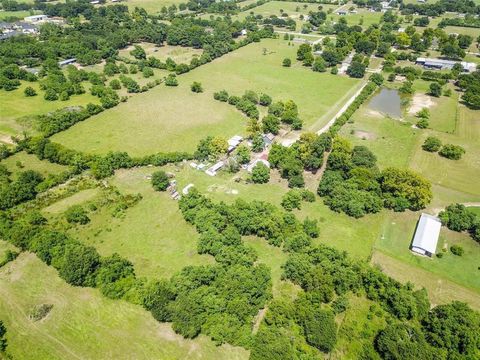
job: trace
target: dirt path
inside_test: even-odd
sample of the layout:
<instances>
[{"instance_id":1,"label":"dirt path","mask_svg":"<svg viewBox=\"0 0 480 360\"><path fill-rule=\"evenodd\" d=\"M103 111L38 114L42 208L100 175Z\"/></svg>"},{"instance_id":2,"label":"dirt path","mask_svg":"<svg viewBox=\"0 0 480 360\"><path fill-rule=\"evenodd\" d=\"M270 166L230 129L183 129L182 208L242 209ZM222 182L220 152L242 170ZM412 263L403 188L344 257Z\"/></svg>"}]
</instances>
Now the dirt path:
<instances>
[{"instance_id":1,"label":"dirt path","mask_svg":"<svg viewBox=\"0 0 480 360\"><path fill-rule=\"evenodd\" d=\"M367 83L369 82L365 81L362 85L350 98L342 107L331 119L330 121L319 130L316 133L319 135L324 133L327 132L334 123L336 119L340 117L348 108L355 100L356 98L365 87Z\"/></svg>"}]
</instances>

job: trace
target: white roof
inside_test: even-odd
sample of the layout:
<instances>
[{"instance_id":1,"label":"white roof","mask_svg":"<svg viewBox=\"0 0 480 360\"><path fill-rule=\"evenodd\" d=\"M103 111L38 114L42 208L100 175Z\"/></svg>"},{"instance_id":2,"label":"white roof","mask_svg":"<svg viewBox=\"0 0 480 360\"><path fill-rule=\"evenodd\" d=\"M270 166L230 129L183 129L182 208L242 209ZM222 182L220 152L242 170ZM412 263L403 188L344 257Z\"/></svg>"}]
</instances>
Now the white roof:
<instances>
[{"instance_id":1,"label":"white roof","mask_svg":"<svg viewBox=\"0 0 480 360\"><path fill-rule=\"evenodd\" d=\"M441 227L441 222L438 218L428 214L422 213L416 229L415 235L412 244L412 251L425 255L427 252L431 254L435 254L439 235Z\"/></svg>"},{"instance_id":2,"label":"white roof","mask_svg":"<svg viewBox=\"0 0 480 360\"><path fill-rule=\"evenodd\" d=\"M182 193L186 195L187 194L189 193L190 188L194 187L194 184L191 183L189 184L183 188Z\"/></svg>"}]
</instances>

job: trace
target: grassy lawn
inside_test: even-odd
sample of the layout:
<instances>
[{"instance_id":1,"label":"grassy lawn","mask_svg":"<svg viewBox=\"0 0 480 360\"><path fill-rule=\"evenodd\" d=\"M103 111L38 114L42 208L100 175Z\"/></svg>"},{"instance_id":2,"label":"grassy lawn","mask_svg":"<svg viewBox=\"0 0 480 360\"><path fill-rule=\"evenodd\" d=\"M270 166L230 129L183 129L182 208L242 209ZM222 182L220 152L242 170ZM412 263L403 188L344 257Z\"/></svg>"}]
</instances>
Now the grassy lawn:
<instances>
[{"instance_id":1,"label":"grassy lawn","mask_svg":"<svg viewBox=\"0 0 480 360\"><path fill-rule=\"evenodd\" d=\"M135 7L143 8L150 14L154 14L159 13L163 6L168 7L172 5L178 5L185 1L179 0L159 0L161 1L155 0L127 0L121 5L127 5L132 12Z\"/></svg>"},{"instance_id":2,"label":"grassy lawn","mask_svg":"<svg viewBox=\"0 0 480 360\"><path fill-rule=\"evenodd\" d=\"M466 302L475 309L480 310L480 299L479 292L467 288L445 278L444 274L439 275L426 269L415 266L387 254L380 250L375 250L371 263L378 265L388 275L404 283L409 281L414 284L416 288L426 288L432 305L444 304L455 300L459 301ZM437 259L431 261L437 261Z\"/></svg>"},{"instance_id":3,"label":"grassy lawn","mask_svg":"<svg viewBox=\"0 0 480 360\"><path fill-rule=\"evenodd\" d=\"M19 152L8 158L1 161L0 164L5 165L7 168L14 176L20 172L29 170L33 170L38 172L45 176L52 174L57 174L67 169L67 167L59 164L51 163L45 160L40 160L34 155L23 152Z\"/></svg>"},{"instance_id":4,"label":"grassy lawn","mask_svg":"<svg viewBox=\"0 0 480 360\"><path fill-rule=\"evenodd\" d=\"M373 24L378 24L383 16L383 12L372 12L366 9L356 8L357 13L352 13L348 12L351 6L347 5L341 9L347 11L347 15L339 15L335 12L327 16L327 19L333 22L338 22L340 18L346 19L349 26L357 25L361 25L364 29L368 27Z\"/></svg>"},{"instance_id":5,"label":"grassy lawn","mask_svg":"<svg viewBox=\"0 0 480 360\"><path fill-rule=\"evenodd\" d=\"M159 47L154 44L142 42L143 43L138 44L145 50L147 58L148 57L152 56L161 60L161 61L165 61L169 57L177 63L190 63L191 59L195 56L200 56L204 50L200 49L196 49L188 47L174 46L167 45ZM130 51L134 49L133 45L119 51L119 55L130 59L134 59L134 57L130 55Z\"/></svg>"},{"instance_id":6,"label":"grassy lawn","mask_svg":"<svg viewBox=\"0 0 480 360\"><path fill-rule=\"evenodd\" d=\"M16 18L20 20L28 16L43 13L40 11L28 11L24 10L26 11L0 11L0 21L11 18ZM25 1L18 1L21 2L27 2Z\"/></svg>"},{"instance_id":7,"label":"grassy lawn","mask_svg":"<svg viewBox=\"0 0 480 360\"><path fill-rule=\"evenodd\" d=\"M478 155L480 151L480 144L478 140L480 135L480 120L478 113L459 104L458 109L457 127L453 134L449 134L427 130L419 140L417 144L418 149L412 158L411 164L412 168L420 172L434 184L440 186L470 195L470 201L480 201L480 188L478 185L478 175L480 172L480 163ZM460 145L464 147L466 151L461 160L455 161L444 158L434 153L429 153L420 149L424 138L428 135L434 135L439 137L443 143L450 143Z\"/></svg>"},{"instance_id":8,"label":"grassy lawn","mask_svg":"<svg viewBox=\"0 0 480 360\"><path fill-rule=\"evenodd\" d=\"M248 352L243 349L226 346L217 347L205 337L201 336L194 340L186 340L174 333L169 324L156 322L150 314L141 307L122 301L109 300L100 294L98 290L70 286L60 279L54 269L44 264L32 254L24 253L19 258L0 269L0 316L7 328L8 351L13 359L118 359L122 358L145 359L248 359ZM50 304L54 306L47 316L36 322L29 318L32 308L41 304ZM119 341L119 339L128 339L128 341Z\"/></svg>"},{"instance_id":9,"label":"grassy lawn","mask_svg":"<svg viewBox=\"0 0 480 360\"><path fill-rule=\"evenodd\" d=\"M378 160L378 165L382 168L390 166L402 167L406 167L409 163L413 149L420 131L411 127L411 124L390 118L384 116L378 112L370 110L367 103L361 107L352 117L353 122L347 123L340 132L341 136L348 138L354 145L362 145L366 146L374 152Z\"/></svg>"},{"instance_id":10,"label":"grassy lawn","mask_svg":"<svg viewBox=\"0 0 480 360\"><path fill-rule=\"evenodd\" d=\"M256 15L261 15L264 17L268 17L274 15L281 18L282 12L288 14L290 18L297 22L297 30L301 30L302 24L306 22L300 19L300 15L307 16L311 12L317 12L320 5L326 13L330 9L334 10L338 7L337 5L319 4L311 4L299 2L270 1L262 5L240 13L234 18L237 19L242 20L253 12ZM243 1L239 6L244 6Z\"/></svg>"},{"instance_id":11,"label":"grassy lawn","mask_svg":"<svg viewBox=\"0 0 480 360\"><path fill-rule=\"evenodd\" d=\"M249 89L269 94L276 100L293 100L298 104L300 117L304 120L306 128L321 128L329 119L328 114L333 114L354 91L354 86L361 83L357 80L325 73L316 73L297 64L289 68L282 67L281 63L284 57L295 58L297 46L289 46L285 40L268 39L261 42L249 45L179 77L179 86L175 88L160 86L142 94L133 97L127 102L76 125L65 132L55 135L53 139L69 147L94 153L104 153L111 150L119 150L126 151L133 155L149 154L157 151L194 150L199 140L208 135L220 135L226 137L245 132L246 118L231 106L214 100L213 93L224 88L232 94L240 94ZM205 89L204 93L195 94L190 91L190 86L193 81L200 81ZM265 48L267 55L262 55Z\"/></svg>"},{"instance_id":12,"label":"grassy lawn","mask_svg":"<svg viewBox=\"0 0 480 360\"><path fill-rule=\"evenodd\" d=\"M59 109L70 106L74 106L85 105L89 103L99 103L98 98L91 95L88 91L84 94L71 96L69 100L65 101L47 101L43 99L44 92L41 90L38 82L22 82L21 86L15 90L7 92L4 90L0 90L0 137L4 136L7 137L20 134L25 130L32 131L28 125L21 122L17 122L16 119L36 115L44 114ZM24 90L27 86L31 86L36 90L38 95L33 97L25 97Z\"/></svg>"},{"instance_id":13,"label":"grassy lawn","mask_svg":"<svg viewBox=\"0 0 480 360\"><path fill-rule=\"evenodd\" d=\"M185 222L178 208L177 202L171 199L168 193L154 192L149 181L144 177L151 172L153 168L143 168L130 170L119 171L111 181L123 193L141 193L144 198L135 205L127 210L122 218L112 217L112 207L102 207L94 212L89 212L91 222L86 225L76 227L70 230L70 235L87 244L94 246L102 256L108 256L116 252L134 263L137 275L153 279L168 278L186 266L211 263L214 259L207 255L199 255L196 250L198 235L195 228ZM59 214L74 204L84 204L102 194L94 189L80 192L71 197L62 200L43 210L48 214Z\"/></svg>"}]
</instances>

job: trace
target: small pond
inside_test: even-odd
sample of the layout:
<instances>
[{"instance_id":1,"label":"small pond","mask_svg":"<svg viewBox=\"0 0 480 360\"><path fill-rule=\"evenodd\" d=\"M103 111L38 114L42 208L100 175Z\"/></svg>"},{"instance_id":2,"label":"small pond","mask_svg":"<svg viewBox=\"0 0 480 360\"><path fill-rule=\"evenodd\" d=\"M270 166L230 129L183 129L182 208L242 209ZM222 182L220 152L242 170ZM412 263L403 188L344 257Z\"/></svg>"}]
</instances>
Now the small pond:
<instances>
[{"instance_id":1,"label":"small pond","mask_svg":"<svg viewBox=\"0 0 480 360\"><path fill-rule=\"evenodd\" d=\"M380 92L375 95L368 104L368 108L372 110L377 111L381 113L389 116L393 118L402 118L401 105L401 98L397 90L394 89L382 88Z\"/></svg>"}]
</instances>

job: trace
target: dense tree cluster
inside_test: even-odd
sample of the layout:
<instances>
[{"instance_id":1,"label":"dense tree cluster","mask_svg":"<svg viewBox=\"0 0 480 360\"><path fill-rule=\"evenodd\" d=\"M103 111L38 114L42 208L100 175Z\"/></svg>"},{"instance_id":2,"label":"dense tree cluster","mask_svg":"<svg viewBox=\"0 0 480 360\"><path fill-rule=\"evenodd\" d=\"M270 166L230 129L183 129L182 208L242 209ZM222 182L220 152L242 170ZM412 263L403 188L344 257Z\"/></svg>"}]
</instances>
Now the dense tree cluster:
<instances>
[{"instance_id":1,"label":"dense tree cluster","mask_svg":"<svg viewBox=\"0 0 480 360\"><path fill-rule=\"evenodd\" d=\"M166 191L170 183L168 175L162 170L158 170L153 173L151 179L152 187L157 191Z\"/></svg>"},{"instance_id":2,"label":"dense tree cluster","mask_svg":"<svg viewBox=\"0 0 480 360\"><path fill-rule=\"evenodd\" d=\"M409 170L390 168L380 171L376 165L376 156L365 146L353 146L345 139L338 138L334 141L332 151L329 156L326 169L318 188L318 195L325 197L324 201L333 211L341 211L353 217L361 217L368 213L374 213L379 211L384 207L391 208L398 212L406 209L417 210L424 208L432 199L431 185L428 181L417 174Z\"/></svg>"},{"instance_id":3,"label":"dense tree cluster","mask_svg":"<svg viewBox=\"0 0 480 360\"><path fill-rule=\"evenodd\" d=\"M0 210L8 209L25 201L33 199L38 192L37 186L45 179L40 173L32 170L28 170L20 173L14 181L10 177L10 173L2 164L0 167Z\"/></svg>"},{"instance_id":4,"label":"dense tree cluster","mask_svg":"<svg viewBox=\"0 0 480 360\"><path fill-rule=\"evenodd\" d=\"M331 137L327 134L317 135L313 133L302 133L299 140L289 147L285 147L279 144L273 144L269 154L269 161L272 167L278 169L283 178L288 179L289 187L304 187L303 170L316 171L322 166L323 162L324 153L330 151L332 142Z\"/></svg>"},{"instance_id":5,"label":"dense tree cluster","mask_svg":"<svg viewBox=\"0 0 480 360\"><path fill-rule=\"evenodd\" d=\"M445 210L440 212L439 217L444 225L451 230L459 232L468 231L471 235L474 240L480 242L480 218L466 207L461 204L451 204L445 208Z\"/></svg>"},{"instance_id":6,"label":"dense tree cluster","mask_svg":"<svg viewBox=\"0 0 480 360\"><path fill-rule=\"evenodd\" d=\"M480 109L480 71L476 71L470 74L464 74L460 75L457 84L464 92L462 96L462 100L470 107L474 109Z\"/></svg>"},{"instance_id":7,"label":"dense tree cluster","mask_svg":"<svg viewBox=\"0 0 480 360\"><path fill-rule=\"evenodd\" d=\"M28 153L36 155L40 160L44 159L54 163L70 166L74 174L82 171L86 169L91 169L93 174L97 178L104 178L113 175L114 171L121 168L129 168L135 166L144 166L148 165L161 166L171 163L179 162L186 159L192 159L194 155L182 152L164 153L159 153L137 158L133 158L124 152L110 152L104 156L86 154L78 151L66 148L62 145L51 141L50 139L43 137L33 137L24 139L19 142L18 150L24 150ZM68 178L63 178L63 182ZM60 183L56 181L55 185Z\"/></svg>"}]
</instances>

